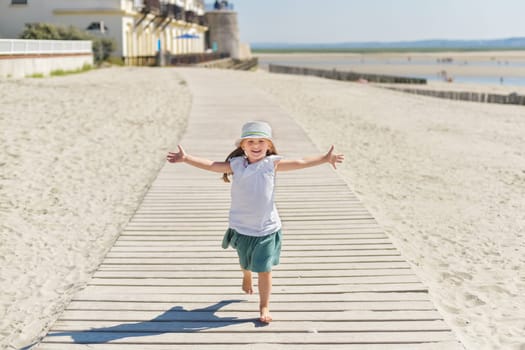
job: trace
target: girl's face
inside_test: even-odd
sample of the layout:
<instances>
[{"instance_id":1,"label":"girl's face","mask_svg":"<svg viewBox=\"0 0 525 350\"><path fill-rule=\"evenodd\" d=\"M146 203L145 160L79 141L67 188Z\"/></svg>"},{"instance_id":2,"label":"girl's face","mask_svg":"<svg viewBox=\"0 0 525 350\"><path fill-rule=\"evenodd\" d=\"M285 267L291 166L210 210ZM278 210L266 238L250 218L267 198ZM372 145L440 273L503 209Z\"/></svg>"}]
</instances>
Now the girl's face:
<instances>
[{"instance_id":1,"label":"girl's face","mask_svg":"<svg viewBox=\"0 0 525 350\"><path fill-rule=\"evenodd\" d=\"M247 138L242 141L241 146L250 163L253 163L262 160L266 155L268 151L272 149L272 145L270 141L265 139L259 138Z\"/></svg>"}]
</instances>

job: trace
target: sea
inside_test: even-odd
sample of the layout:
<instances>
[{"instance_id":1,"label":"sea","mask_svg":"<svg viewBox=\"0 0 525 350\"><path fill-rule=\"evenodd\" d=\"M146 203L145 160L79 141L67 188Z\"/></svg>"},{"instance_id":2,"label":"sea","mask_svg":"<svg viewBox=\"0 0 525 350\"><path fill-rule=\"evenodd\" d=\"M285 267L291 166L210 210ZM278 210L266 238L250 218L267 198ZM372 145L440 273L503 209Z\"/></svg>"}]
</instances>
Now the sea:
<instances>
[{"instance_id":1,"label":"sea","mask_svg":"<svg viewBox=\"0 0 525 350\"><path fill-rule=\"evenodd\" d=\"M445 67L455 67L466 66L480 68L481 72L485 68L503 68L510 71L513 68L525 70L525 59L501 60L489 57L466 61L464 60L437 61L436 58L415 57L409 58L405 57L393 58L369 57L359 57L332 55L323 54L316 58L309 57L303 60L299 54L296 58L292 55L283 54L259 55L255 55L259 57L259 68L267 70L269 64L315 68L324 69L335 69L343 71L350 71L354 68L367 66L371 68L375 65L394 65L428 67L427 71L434 73L426 74L409 74L410 77L427 79L427 81L443 81L443 75L438 73ZM525 87L525 76L514 76L507 74L498 76L490 75L481 75L477 76L469 75L459 75L455 74L453 78L454 82L459 83L482 84Z\"/></svg>"}]
</instances>

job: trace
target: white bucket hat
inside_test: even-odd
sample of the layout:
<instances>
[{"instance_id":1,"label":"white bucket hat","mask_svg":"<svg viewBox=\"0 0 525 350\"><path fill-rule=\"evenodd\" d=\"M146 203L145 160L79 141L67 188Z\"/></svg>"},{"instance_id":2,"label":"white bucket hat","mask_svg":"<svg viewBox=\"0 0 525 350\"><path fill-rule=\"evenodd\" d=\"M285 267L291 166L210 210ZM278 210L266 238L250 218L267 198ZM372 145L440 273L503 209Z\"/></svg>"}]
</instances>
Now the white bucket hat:
<instances>
[{"instance_id":1,"label":"white bucket hat","mask_svg":"<svg viewBox=\"0 0 525 350\"><path fill-rule=\"evenodd\" d=\"M272 131L271 127L268 123L259 121L252 121L254 122L249 122L243 125L240 139L236 140L235 144L238 148L243 139L252 138L262 138L272 140Z\"/></svg>"}]
</instances>

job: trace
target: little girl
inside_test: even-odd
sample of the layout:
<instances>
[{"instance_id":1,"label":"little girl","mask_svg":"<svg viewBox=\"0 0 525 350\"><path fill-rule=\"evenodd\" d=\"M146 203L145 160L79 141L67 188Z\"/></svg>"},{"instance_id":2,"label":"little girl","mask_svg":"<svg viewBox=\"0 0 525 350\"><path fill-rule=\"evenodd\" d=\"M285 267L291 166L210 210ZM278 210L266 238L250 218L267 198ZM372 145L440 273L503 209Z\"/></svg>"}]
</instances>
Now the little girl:
<instances>
[{"instance_id":1,"label":"little girl","mask_svg":"<svg viewBox=\"0 0 525 350\"><path fill-rule=\"evenodd\" d=\"M279 264L281 245L281 222L274 201L275 172L294 170L315 166L328 162L336 169L336 163L341 163L344 159L344 155L333 153L333 145L326 154L295 160L284 159L278 155L272 140L272 129L266 122L255 121L247 123L242 127L241 137L236 143L237 148L222 162L218 162L196 157L186 153L180 144L177 152L169 152L167 159L171 163L184 162L201 169L222 173L225 182L229 182L229 175L234 175L231 190L231 204L229 218L229 227L224 236L222 245L224 249L231 246L237 250L243 274L242 290L248 294L253 294L252 272L258 272L258 287L260 298L260 321L266 323L272 322L269 307L272 282L271 271L273 266Z\"/></svg>"}]
</instances>

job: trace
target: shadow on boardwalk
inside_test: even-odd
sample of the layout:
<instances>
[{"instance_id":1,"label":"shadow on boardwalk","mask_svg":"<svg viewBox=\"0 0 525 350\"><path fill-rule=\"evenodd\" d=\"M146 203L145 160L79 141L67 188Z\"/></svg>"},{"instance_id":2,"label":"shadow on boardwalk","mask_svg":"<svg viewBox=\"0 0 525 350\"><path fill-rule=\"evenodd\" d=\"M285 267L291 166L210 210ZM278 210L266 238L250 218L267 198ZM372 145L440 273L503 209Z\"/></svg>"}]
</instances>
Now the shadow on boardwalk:
<instances>
[{"instance_id":1,"label":"shadow on boardwalk","mask_svg":"<svg viewBox=\"0 0 525 350\"><path fill-rule=\"evenodd\" d=\"M126 338L150 336L166 333L191 333L220 328L243 323L253 323L254 327L261 327L265 325L256 318L242 319L235 317L219 317L214 314L225 306L234 303L242 302L242 300L225 300L204 308L192 310L186 310L180 306L176 306L151 320L135 323L127 323L109 327L93 328L88 330L51 333L48 337L70 337L74 343L80 344L93 343L105 343Z\"/></svg>"}]
</instances>

